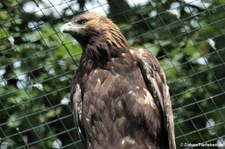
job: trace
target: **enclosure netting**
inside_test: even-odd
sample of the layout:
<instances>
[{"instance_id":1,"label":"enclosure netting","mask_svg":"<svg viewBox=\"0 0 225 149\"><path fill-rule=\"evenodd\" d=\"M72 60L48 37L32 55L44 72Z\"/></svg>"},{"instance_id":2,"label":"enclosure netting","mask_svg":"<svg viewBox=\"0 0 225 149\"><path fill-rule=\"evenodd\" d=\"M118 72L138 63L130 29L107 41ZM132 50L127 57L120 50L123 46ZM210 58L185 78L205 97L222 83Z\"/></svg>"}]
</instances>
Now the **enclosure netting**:
<instances>
[{"instance_id":1,"label":"enclosure netting","mask_svg":"<svg viewBox=\"0 0 225 149\"><path fill-rule=\"evenodd\" d=\"M150 50L159 60L167 76L173 109L175 125L175 132L177 148L221 148L225 148L225 24L225 1L221 0L126 0L37 0L30 1L23 0L8 0L0 2L0 100L0 149L13 148L39 148L43 149L50 148L83 148L78 133L78 129L74 123L73 117L69 102L70 86L73 73L79 64L81 50L78 44L71 37L60 32L60 26L64 23L69 21L73 16L83 12L95 12L110 17L119 27L131 46L138 48L145 48Z\"/></svg>"}]
</instances>

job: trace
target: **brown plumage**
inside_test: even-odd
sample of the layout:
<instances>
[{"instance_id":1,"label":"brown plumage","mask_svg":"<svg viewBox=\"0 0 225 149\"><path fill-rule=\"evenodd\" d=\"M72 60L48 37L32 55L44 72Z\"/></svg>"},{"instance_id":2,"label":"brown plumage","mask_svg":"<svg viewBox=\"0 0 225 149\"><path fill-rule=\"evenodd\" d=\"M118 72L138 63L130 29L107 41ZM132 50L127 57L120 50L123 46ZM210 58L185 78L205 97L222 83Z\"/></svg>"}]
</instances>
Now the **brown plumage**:
<instances>
[{"instance_id":1,"label":"brown plumage","mask_svg":"<svg viewBox=\"0 0 225 149\"><path fill-rule=\"evenodd\" d=\"M82 141L86 149L175 149L174 126L172 111L169 93L164 72L156 58L147 50L143 49L138 50L129 46L125 38L121 33L116 25L109 19L101 15L91 13L87 13L76 16L68 23L61 27L61 31L72 35L80 44L83 51L79 67L75 73L73 80L71 94L72 105L74 108L75 116L80 128Z\"/></svg>"}]
</instances>

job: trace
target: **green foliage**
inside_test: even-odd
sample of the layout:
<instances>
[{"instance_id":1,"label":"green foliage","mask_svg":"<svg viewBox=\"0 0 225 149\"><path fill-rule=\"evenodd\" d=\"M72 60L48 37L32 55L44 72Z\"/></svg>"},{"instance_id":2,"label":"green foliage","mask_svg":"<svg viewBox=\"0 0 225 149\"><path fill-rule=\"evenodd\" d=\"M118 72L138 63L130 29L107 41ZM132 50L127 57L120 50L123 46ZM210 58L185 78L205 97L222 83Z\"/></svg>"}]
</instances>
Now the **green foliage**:
<instances>
[{"instance_id":1,"label":"green foliage","mask_svg":"<svg viewBox=\"0 0 225 149\"><path fill-rule=\"evenodd\" d=\"M144 5L130 6L123 0L120 5L115 5L116 1L109 1L109 15L119 26L130 44L135 47L149 49L153 54L157 56L165 71L171 91L171 97L173 105L176 126L176 138L178 149L180 143L192 143L207 142L216 143L220 138L224 139L225 110L224 105L225 81L224 77L225 71L224 63L225 59L225 48L224 43L225 23L224 2L220 0L205 0L199 1L205 5L205 8L194 2L187 3L173 0L167 1L160 1L156 0L150 1ZM9 148L52 148L53 142L60 138L63 148L81 148L81 146L70 108L66 103L69 99L70 83L74 71L77 67L81 54L81 50L78 44L74 43L72 38L61 34L59 29L63 22L63 18L70 18L71 14L67 15L66 11L74 9L68 5L62 10L60 18L52 13L44 13L44 11L51 8L46 7L34 13L25 12L24 7L28 1L23 0L17 1L12 0L0 2L0 7L1 11L0 16L0 83L0 143L5 142ZM79 10L73 10L73 13L79 12L84 9L85 3L91 1L79 1ZM44 2L40 1L33 2L40 9Z\"/></svg>"}]
</instances>

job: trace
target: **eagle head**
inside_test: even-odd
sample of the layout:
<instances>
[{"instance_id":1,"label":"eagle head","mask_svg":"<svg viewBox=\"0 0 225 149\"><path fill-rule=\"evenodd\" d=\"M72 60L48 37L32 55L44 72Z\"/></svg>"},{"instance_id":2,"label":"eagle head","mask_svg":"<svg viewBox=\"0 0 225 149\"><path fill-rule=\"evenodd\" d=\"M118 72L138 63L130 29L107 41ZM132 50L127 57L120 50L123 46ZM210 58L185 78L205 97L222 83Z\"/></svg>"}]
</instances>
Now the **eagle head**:
<instances>
[{"instance_id":1,"label":"eagle head","mask_svg":"<svg viewBox=\"0 0 225 149\"><path fill-rule=\"evenodd\" d=\"M65 24L61 27L61 32L63 33L67 33L74 37L81 45L82 47L86 47L88 44L92 44L92 45L96 42L101 41L101 43L105 42L108 45L112 45L117 47L118 48L123 48L128 47L128 45L125 38L121 33L119 30L118 26L105 16L93 13L84 13L77 16L73 17L71 21Z\"/></svg>"}]
</instances>

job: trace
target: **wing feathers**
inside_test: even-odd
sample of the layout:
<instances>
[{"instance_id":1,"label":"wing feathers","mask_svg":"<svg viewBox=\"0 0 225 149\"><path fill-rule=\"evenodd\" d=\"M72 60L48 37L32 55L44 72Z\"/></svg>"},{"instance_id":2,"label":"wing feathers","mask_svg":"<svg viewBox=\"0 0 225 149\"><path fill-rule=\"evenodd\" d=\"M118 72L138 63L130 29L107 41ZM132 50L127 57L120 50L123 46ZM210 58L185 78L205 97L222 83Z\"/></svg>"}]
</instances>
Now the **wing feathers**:
<instances>
[{"instance_id":1,"label":"wing feathers","mask_svg":"<svg viewBox=\"0 0 225 149\"><path fill-rule=\"evenodd\" d=\"M139 62L139 66L140 68L145 81L150 93L151 93L156 104L159 110L160 111L161 111L164 123L164 126L167 131L168 135L169 149L174 149L176 148L175 141L174 130L174 126L172 110L170 98L169 91L168 87L166 83L166 78L164 72L161 67L157 59L150 52L146 50L140 49L139 51L135 50L136 55L138 56Z\"/></svg>"}]
</instances>

